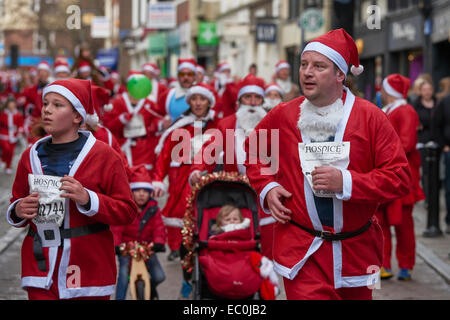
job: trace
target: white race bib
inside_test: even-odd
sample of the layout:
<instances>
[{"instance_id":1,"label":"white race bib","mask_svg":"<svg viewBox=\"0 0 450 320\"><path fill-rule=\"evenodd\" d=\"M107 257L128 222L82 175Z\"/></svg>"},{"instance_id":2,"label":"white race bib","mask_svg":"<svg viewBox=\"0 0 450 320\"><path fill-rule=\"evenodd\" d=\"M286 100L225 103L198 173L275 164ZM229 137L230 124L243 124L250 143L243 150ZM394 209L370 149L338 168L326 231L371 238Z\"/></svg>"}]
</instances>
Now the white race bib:
<instances>
[{"instance_id":1,"label":"white race bib","mask_svg":"<svg viewBox=\"0 0 450 320\"><path fill-rule=\"evenodd\" d=\"M316 191L313 189L313 185L311 172L315 170L315 167L324 166L329 166L341 169L347 169L349 164L350 142L321 142L317 143L299 143L299 154L301 163L302 171L315 195L315 196L320 197L332 198L335 197L335 192L325 191Z\"/></svg>"},{"instance_id":2,"label":"white race bib","mask_svg":"<svg viewBox=\"0 0 450 320\"><path fill-rule=\"evenodd\" d=\"M61 177L50 176L46 175L40 175L28 174L28 180L30 188L30 193L39 192L39 204L38 215L33 220L34 224L55 223L61 228L64 219L65 209L65 199L60 196L63 192L58 189L61 187Z\"/></svg>"},{"instance_id":3,"label":"white race bib","mask_svg":"<svg viewBox=\"0 0 450 320\"><path fill-rule=\"evenodd\" d=\"M124 137L127 138L133 138L145 136L147 134L144 120L142 115L140 114L135 114L131 119L129 123L124 127Z\"/></svg>"}]
</instances>

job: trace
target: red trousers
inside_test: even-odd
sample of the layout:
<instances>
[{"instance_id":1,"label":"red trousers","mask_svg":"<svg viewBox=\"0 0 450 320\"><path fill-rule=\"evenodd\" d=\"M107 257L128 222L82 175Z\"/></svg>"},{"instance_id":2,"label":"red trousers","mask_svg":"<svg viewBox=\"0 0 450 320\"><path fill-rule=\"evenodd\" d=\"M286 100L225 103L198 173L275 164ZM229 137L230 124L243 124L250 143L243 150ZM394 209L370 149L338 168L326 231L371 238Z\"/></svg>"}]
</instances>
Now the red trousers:
<instances>
[{"instance_id":1,"label":"red trousers","mask_svg":"<svg viewBox=\"0 0 450 320\"><path fill-rule=\"evenodd\" d=\"M414 205L404 205L402 208L402 219L401 224L394 226L396 239L396 255L399 267L412 270L415 264L415 238L413 216L412 214ZM377 211L376 216L383 231L384 241L383 266L385 268L391 269L392 236L391 231L391 227L388 223L386 213L383 209Z\"/></svg>"},{"instance_id":2,"label":"red trousers","mask_svg":"<svg viewBox=\"0 0 450 320\"><path fill-rule=\"evenodd\" d=\"M55 267L55 270L52 277L53 282L49 289L50 290L42 289L43 288L27 287L25 288L28 294L28 300L61 300L59 295L59 291L57 286L58 282L58 271L62 253L62 248L58 248L58 255ZM110 296L98 296L94 297L83 297L68 299L69 300L110 300Z\"/></svg>"},{"instance_id":3,"label":"red trousers","mask_svg":"<svg viewBox=\"0 0 450 320\"><path fill-rule=\"evenodd\" d=\"M291 280L284 278L284 284L287 300L372 300L372 290L368 287L362 287L342 288L336 289L334 286L334 272L333 259L332 244L328 242L324 242L317 252L310 256L295 278Z\"/></svg>"},{"instance_id":4,"label":"red trousers","mask_svg":"<svg viewBox=\"0 0 450 320\"><path fill-rule=\"evenodd\" d=\"M168 245L171 251L179 250L182 242L182 237L181 230L183 229L176 227L170 227L166 226L167 240Z\"/></svg>"},{"instance_id":5,"label":"red trousers","mask_svg":"<svg viewBox=\"0 0 450 320\"><path fill-rule=\"evenodd\" d=\"M11 165L14 154L14 152L16 144L5 140L0 140L0 148L2 156L1 157L2 162L6 163L6 168L11 168Z\"/></svg>"}]
</instances>

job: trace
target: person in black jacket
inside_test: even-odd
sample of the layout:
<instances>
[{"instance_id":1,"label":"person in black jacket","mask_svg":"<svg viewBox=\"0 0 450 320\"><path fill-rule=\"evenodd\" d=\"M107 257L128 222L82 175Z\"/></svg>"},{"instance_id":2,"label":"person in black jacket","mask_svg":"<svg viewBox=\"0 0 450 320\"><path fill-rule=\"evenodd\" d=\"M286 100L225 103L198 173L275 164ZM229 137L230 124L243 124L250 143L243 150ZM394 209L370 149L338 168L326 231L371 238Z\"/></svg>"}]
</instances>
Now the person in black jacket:
<instances>
[{"instance_id":1,"label":"person in black jacket","mask_svg":"<svg viewBox=\"0 0 450 320\"><path fill-rule=\"evenodd\" d=\"M420 95L413 104L413 106L419 116L420 124L418 131L418 143L417 148L420 152L422 164L422 187L428 199L428 194L429 174L427 169L424 146L429 142L433 140L433 135L432 131L436 108L436 99L434 95L434 91L433 84L428 81L424 81L419 88Z\"/></svg>"},{"instance_id":2,"label":"person in black jacket","mask_svg":"<svg viewBox=\"0 0 450 320\"><path fill-rule=\"evenodd\" d=\"M433 134L435 141L437 141L442 151L445 167L445 178L444 182L445 188L445 194L446 206L447 212L445 221L447 226L445 232L450 234L450 95L445 96L437 106L434 119Z\"/></svg>"}]
</instances>

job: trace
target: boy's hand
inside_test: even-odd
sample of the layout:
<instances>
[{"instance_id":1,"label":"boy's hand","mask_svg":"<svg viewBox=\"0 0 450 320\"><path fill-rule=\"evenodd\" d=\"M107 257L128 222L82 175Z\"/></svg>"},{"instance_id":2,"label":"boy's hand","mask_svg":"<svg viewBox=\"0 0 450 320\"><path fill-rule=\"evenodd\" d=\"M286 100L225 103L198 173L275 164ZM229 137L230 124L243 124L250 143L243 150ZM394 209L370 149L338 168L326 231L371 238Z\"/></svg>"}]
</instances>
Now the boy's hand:
<instances>
[{"instance_id":1,"label":"boy's hand","mask_svg":"<svg viewBox=\"0 0 450 320\"><path fill-rule=\"evenodd\" d=\"M81 184L81 183L72 177L65 175L61 180L62 185L59 190L66 192L61 194L61 198L68 198L76 202L78 205L83 206L88 203L90 198L88 193Z\"/></svg>"},{"instance_id":2,"label":"boy's hand","mask_svg":"<svg viewBox=\"0 0 450 320\"><path fill-rule=\"evenodd\" d=\"M37 216L39 204L38 193L34 193L32 194L27 196L17 203L15 207L15 213L18 218L30 220Z\"/></svg>"}]
</instances>

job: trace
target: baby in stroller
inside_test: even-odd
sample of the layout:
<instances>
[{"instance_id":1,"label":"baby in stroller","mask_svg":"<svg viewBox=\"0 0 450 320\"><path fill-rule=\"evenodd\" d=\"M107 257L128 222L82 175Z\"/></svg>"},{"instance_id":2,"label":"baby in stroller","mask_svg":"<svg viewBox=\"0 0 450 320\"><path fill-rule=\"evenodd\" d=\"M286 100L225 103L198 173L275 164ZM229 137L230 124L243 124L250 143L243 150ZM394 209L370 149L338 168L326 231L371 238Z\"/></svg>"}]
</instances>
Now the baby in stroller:
<instances>
[{"instance_id":1,"label":"baby in stroller","mask_svg":"<svg viewBox=\"0 0 450 320\"><path fill-rule=\"evenodd\" d=\"M224 205L219 211L216 218L216 223L212 225L210 232L211 237L212 236L225 232L249 228L250 226L250 219L244 217L241 211L236 207L232 205Z\"/></svg>"}]
</instances>

